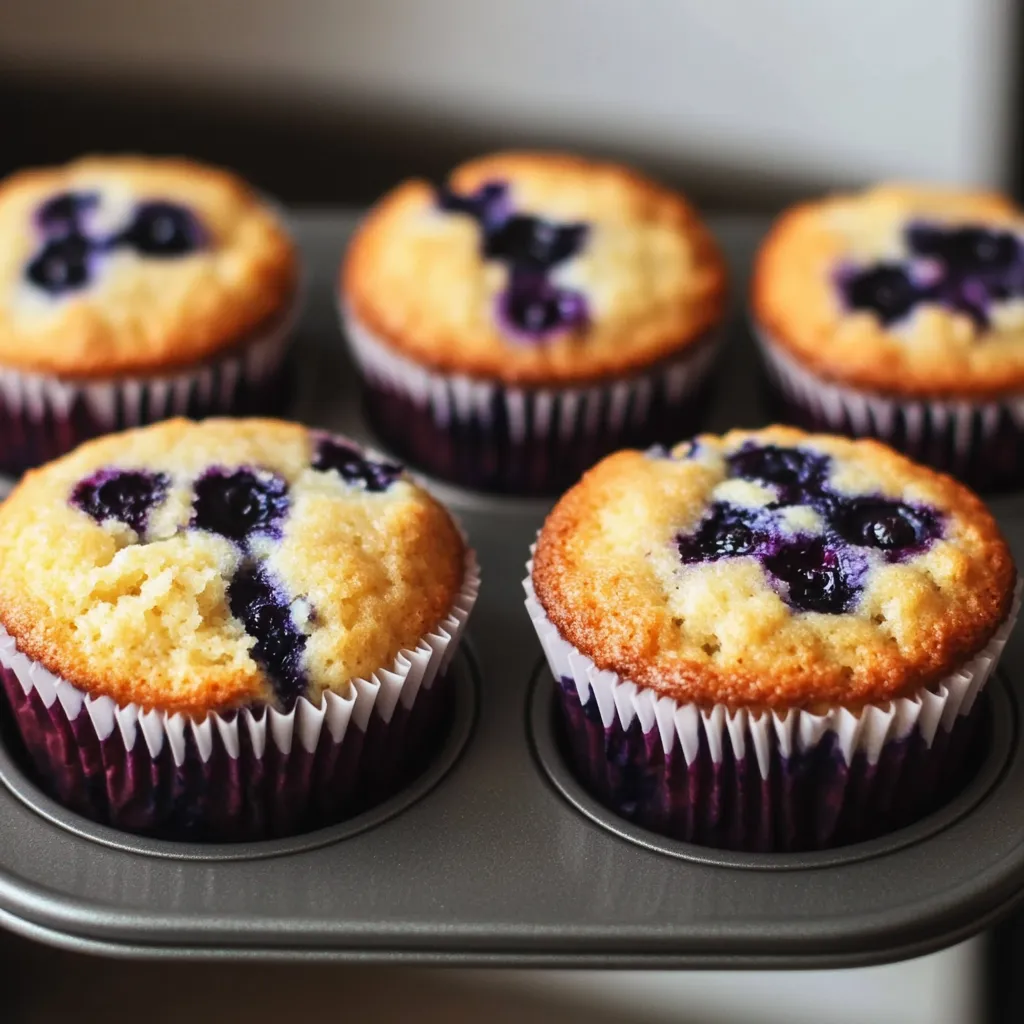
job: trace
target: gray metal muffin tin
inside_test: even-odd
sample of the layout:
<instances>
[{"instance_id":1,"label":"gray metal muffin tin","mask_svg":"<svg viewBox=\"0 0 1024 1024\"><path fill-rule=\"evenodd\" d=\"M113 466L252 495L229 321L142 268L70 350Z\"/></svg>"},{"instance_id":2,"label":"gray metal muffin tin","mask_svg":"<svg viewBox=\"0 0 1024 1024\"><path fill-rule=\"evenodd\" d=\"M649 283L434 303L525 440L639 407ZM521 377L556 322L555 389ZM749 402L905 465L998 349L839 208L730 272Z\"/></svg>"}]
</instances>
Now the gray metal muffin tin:
<instances>
[{"instance_id":1,"label":"gray metal muffin tin","mask_svg":"<svg viewBox=\"0 0 1024 1024\"><path fill-rule=\"evenodd\" d=\"M989 697L994 725L988 758L970 786L941 812L895 835L823 854L763 856L722 853L659 839L613 817L585 794L562 764L552 732L551 683L522 602L523 563L549 503L496 499L432 484L463 521L483 564L483 589L469 628L468 652L457 659L460 695L457 726L434 767L406 793L357 821L306 836L250 846L204 847L148 841L92 825L45 799L4 752L0 766L0 925L57 946L124 956L359 960L459 964L790 967L862 964L915 956L968 937L1010 911L1024 888L1024 754L1018 718L1024 687L1021 640L1014 637ZM334 269L353 219L336 214L293 218L310 270L309 303L301 328L297 418L371 441L361 421L356 388L334 319ZM711 429L763 423L752 349L739 326L725 355ZM715 225L735 269L735 295L742 296L745 270L763 224L722 220ZM994 502L1020 562L1024 562L1024 498Z\"/></svg>"}]
</instances>

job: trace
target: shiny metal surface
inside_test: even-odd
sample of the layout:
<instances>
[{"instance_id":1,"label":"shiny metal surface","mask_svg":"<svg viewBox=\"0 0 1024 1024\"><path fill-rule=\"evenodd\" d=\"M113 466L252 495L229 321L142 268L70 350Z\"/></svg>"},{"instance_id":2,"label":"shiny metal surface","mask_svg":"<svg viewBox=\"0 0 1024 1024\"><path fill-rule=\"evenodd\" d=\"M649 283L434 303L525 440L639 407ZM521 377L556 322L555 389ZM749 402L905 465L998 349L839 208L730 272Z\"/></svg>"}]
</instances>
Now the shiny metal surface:
<instances>
[{"instance_id":1,"label":"shiny metal surface","mask_svg":"<svg viewBox=\"0 0 1024 1024\"><path fill-rule=\"evenodd\" d=\"M1012 710L1000 710L1013 737L1002 769L972 809L900 848L877 849L867 858L773 870L679 858L614 834L565 801L534 756L528 726L530 684L541 652L523 607L521 582L529 546L548 503L494 499L439 485L434 489L460 517L481 557L484 587L468 631L479 672L479 711L466 749L441 781L400 813L357 834L253 859L182 859L105 845L67 831L0 786L0 923L44 942L115 956L298 959L478 964L784 967L871 963L917 955L963 939L1007 912L1024 888L1024 758ZM309 305L302 323L297 418L371 441L362 422L355 383L335 322L333 290L337 261L352 222L348 216L296 215L294 225L309 262ZM742 327L735 327L725 354L711 429L764 422L753 355ZM736 219L715 224L735 270L737 296L762 225ZM1024 692L1024 662L1020 637L1012 638L1003 665L1010 698L993 706L1011 709ZM1019 560L1024 563L1024 499L1014 497L994 503Z\"/></svg>"}]
</instances>

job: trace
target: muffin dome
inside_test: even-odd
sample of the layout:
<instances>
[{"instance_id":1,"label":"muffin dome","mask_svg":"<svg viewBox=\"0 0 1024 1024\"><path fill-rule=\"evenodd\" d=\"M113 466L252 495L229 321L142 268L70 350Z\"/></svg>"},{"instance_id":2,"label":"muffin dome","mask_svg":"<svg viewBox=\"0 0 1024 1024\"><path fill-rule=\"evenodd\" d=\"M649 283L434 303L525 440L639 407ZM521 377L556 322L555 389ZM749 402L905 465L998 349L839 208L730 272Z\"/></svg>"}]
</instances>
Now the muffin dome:
<instances>
[{"instance_id":1,"label":"muffin dome","mask_svg":"<svg viewBox=\"0 0 1024 1024\"><path fill-rule=\"evenodd\" d=\"M93 696L194 716L256 704L289 709L301 695L318 704L324 689L347 695L350 680L390 665L400 651L414 646L447 616L464 582L464 551L459 531L447 512L394 465L374 460L346 440L272 420L173 421L97 440L26 476L0 510L0 621L23 653Z\"/></svg>"},{"instance_id":2,"label":"muffin dome","mask_svg":"<svg viewBox=\"0 0 1024 1024\"><path fill-rule=\"evenodd\" d=\"M1016 575L1010 552L991 515L970 490L879 445L777 427L697 438L670 451L619 452L598 465L555 506L539 537L531 576L537 599L562 636L597 665L676 701L750 709L875 704L912 693L956 670L987 643L1010 612Z\"/></svg>"},{"instance_id":3,"label":"muffin dome","mask_svg":"<svg viewBox=\"0 0 1024 1024\"><path fill-rule=\"evenodd\" d=\"M93 156L62 167L23 171L0 183L0 365L24 371L82 377L161 372L201 360L238 343L283 313L295 295L297 254L275 215L242 181L230 173L181 160Z\"/></svg>"},{"instance_id":4,"label":"muffin dome","mask_svg":"<svg viewBox=\"0 0 1024 1024\"><path fill-rule=\"evenodd\" d=\"M825 379L885 393L912 396L986 398L1024 389L1024 212L999 195L907 186L882 186L857 195L843 195L794 207L775 224L757 258L752 293L753 314L760 328L790 355Z\"/></svg>"},{"instance_id":5,"label":"muffin dome","mask_svg":"<svg viewBox=\"0 0 1024 1024\"><path fill-rule=\"evenodd\" d=\"M623 167L560 154L504 153L478 159L457 168L440 190L422 181L406 182L381 201L356 235L344 268L342 287L349 312L356 324L399 353L430 369L525 385L563 384L630 372L688 347L722 319L725 300L725 267L716 245L685 199Z\"/></svg>"}]
</instances>

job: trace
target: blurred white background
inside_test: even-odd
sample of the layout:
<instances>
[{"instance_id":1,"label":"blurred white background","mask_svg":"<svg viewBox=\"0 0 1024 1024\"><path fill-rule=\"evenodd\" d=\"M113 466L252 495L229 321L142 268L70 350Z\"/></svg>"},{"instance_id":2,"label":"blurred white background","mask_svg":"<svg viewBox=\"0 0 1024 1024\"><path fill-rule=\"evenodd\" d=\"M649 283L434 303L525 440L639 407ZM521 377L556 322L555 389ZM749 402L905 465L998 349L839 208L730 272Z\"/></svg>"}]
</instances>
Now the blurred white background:
<instances>
[{"instance_id":1,"label":"blurred white background","mask_svg":"<svg viewBox=\"0 0 1024 1024\"><path fill-rule=\"evenodd\" d=\"M4 0L0 5L0 68L158 82L247 96L284 98L294 107L337 104L394 113L436 125L478 129L491 139L543 136L591 145L608 144L715 173L720 168L825 182L896 176L1003 185L1009 180L1017 5L1011 0L591 0L287 0Z\"/></svg>"}]
</instances>

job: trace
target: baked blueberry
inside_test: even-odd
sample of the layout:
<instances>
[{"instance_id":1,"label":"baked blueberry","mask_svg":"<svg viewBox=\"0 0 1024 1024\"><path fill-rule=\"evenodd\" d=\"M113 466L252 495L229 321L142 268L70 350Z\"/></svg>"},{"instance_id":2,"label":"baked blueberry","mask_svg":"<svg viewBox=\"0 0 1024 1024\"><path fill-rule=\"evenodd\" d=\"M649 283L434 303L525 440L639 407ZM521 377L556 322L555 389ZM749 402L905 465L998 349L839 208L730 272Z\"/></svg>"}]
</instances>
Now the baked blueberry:
<instances>
[{"instance_id":1,"label":"baked blueberry","mask_svg":"<svg viewBox=\"0 0 1024 1024\"><path fill-rule=\"evenodd\" d=\"M769 573L784 585L782 598L792 607L800 611L837 615L849 612L860 593L859 581L851 578L851 567L840 551L822 539L816 538L787 545L765 558L764 564Z\"/></svg>"},{"instance_id":2,"label":"baked blueberry","mask_svg":"<svg viewBox=\"0 0 1024 1024\"><path fill-rule=\"evenodd\" d=\"M827 456L797 448L785 448L773 445L759 445L748 443L727 458L728 474L730 478L738 478L779 486L782 490L780 497L794 499L820 493L826 481L831 462Z\"/></svg>"},{"instance_id":3,"label":"baked blueberry","mask_svg":"<svg viewBox=\"0 0 1024 1024\"><path fill-rule=\"evenodd\" d=\"M756 511L723 503L715 503L692 535L679 535L677 542L680 557L684 564L713 561L725 558L754 554L767 535L764 524L758 522L759 517Z\"/></svg>"},{"instance_id":4,"label":"baked blueberry","mask_svg":"<svg viewBox=\"0 0 1024 1024\"><path fill-rule=\"evenodd\" d=\"M288 487L284 479L271 472L245 468L232 470L217 467L207 470L195 483L191 525L195 528L216 533L243 545L254 535L279 535L281 524L289 508Z\"/></svg>"},{"instance_id":5,"label":"baked blueberry","mask_svg":"<svg viewBox=\"0 0 1024 1024\"><path fill-rule=\"evenodd\" d=\"M158 258L176 257L189 254L200 248L203 242L203 232L197 219L191 211L182 205L166 201L153 201L139 205L130 225L118 238L117 242L134 248L140 255Z\"/></svg>"},{"instance_id":6,"label":"baked blueberry","mask_svg":"<svg viewBox=\"0 0 1024 1024\"><path fill-rule=\"evenodd\" d=\"M90 245L81 234L73 233L46 242L41 251L31 260L25 271L27 279L35 286L55 296L80 289L89 284L91 278L89 265Z\"/></svg>"},{"instance_id":7,"label":"baked blueberry","mask_svg":"<svg viewBox=\"0 0 1024 1024\"><path fill-rule=\"evenodd\" d=\"M1012 233L971 226L949 228L928 224L912 224L906 230L907 245L914 254L941 260L949 269L959 274L998 271L1007 269L1022 257L1020 244Z\"/></svg>"},{"instance_id":8,"label":"baked blueberry","mask_svg":"<svg viewBox=\"0 0 1024 1024\"><path fill-rule=\"evenodd\" d=\"M72 491L70 501L98 523L114 520L124 523L142 537L145 533L149 513L164 499L171 480L166 474L135 470L104 468L78 483Z\"/></svg>"},{"instance_id":9,"label":"baked blueberry","mask_svg":"<svg viewBox=\"0 0 1024 1024\"><path fill-rule=\"evenodd\" d=\"M588 227L583 224L572 224L562 225L537 217L517 214L508 218L493 230L486 232L484 236L484 257L505 261L522 270L545 271L578 254L584 243Z\"/></svg>"},{"instance_id":10,"label":"baked blueberry","mask_svg":"<svg viewBox=\"0 0 1024 1024\"><path fill-rule=\"evenodd\" d=\"M893 553L917 548L938 536L940 532L938 517L931 511L914 507L894 500L867 497L844 499L831 518L831 524L841 538L851 544L870 547Z\"/></svg>"},{"instance_id":11,"label":"baked blueberry","mask_svg":"<svg viewBox=\"0 0 1024 1024\"><path fill-rule=\"evenodd\" d=\"M357 448L331 438L323 438L317 444L315 455L312 463L313 468L321 472L337 472L346 483L362 485L368 492L383 492L400 476L403 470L400 465L366 459Z\"/></svg>"},{"instance_id":12,"label":"baked blueberry","mask_svg":"<svg viewBox=\"0 0 1024 1024\"><path fill-rule=\"evenodd\" d=\"M231 613L243 623L246 633L256 640L251 652L253 658L267 675L284 710L289 712L306 689L306 680L302 665L302 655L307 640L292 618L290 604L279 586L275 584L264 566L248 563L242 566L230 581L227 591Z\"/></svg>"},{"instance_id":13,"label":"baked blueberry","mask_svg":"<svg viewBox=\"0 0 1024 1024\"><path fill-rule=\"evenodd\" d=\"M440 208L448 212L464 213L474 218L481 226L499 223L508 215L508 185L502 182L485 182L476 192L469 194L459 194L445 184L437 189L437 201Z\"/></svg>"},{"instance_id":14,"label":"baked blueberry","mask_svg":"<svg viewBox=\"0 0 1024 1024\"><path fill-rule=\"evenodd\" d=\"M588 320L586 299L581 292L556 286L540 272L514 270L510 276L509 286L499 297L499 315L517 334L541 339L552 332L582 327Z\"/></svg>"},{"instance_id":15,"label":"baked blueberry","mask_svg":"<svg viewBox=\"0 0 1024 1024\"><path fill-rule=\"evenodd\" d=\"M99 193L65 192L55 196L43 204L37 211L36 220L39 227L48 237L54 237L81 232L81 222L83 214L89 209L96 206L99 200Z\"/></svg>"},{"instance_id":16,"label":"baked blueberry","mask_svg":"<svg viewBox=\"0 0 1024 1024\"><path fill-rule=\"evenodd\" d=\"M866 310L875 314L883 324L887 325L902 319L910 313L923 294L913 281L908 271L901 263L883 262L843 277L841 284L847 305L853 310Z\"/></svg>"}]
</instances>

